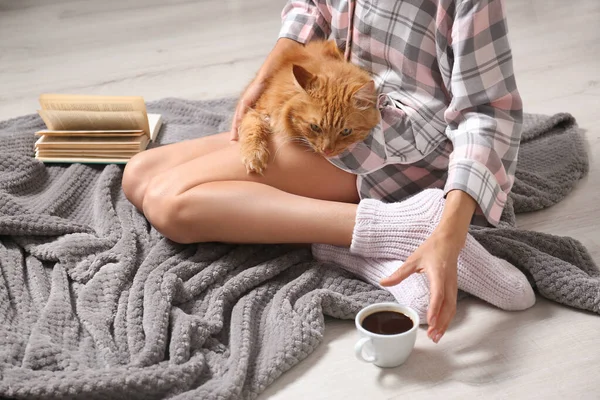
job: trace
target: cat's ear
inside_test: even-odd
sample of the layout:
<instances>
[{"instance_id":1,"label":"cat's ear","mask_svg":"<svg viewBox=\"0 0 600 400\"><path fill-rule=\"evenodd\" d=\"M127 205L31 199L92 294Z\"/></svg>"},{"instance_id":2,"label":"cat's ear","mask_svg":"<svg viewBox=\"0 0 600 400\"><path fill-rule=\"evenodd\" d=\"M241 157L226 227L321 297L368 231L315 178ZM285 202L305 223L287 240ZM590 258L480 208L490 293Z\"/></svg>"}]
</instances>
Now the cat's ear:
<instances>
[{"instance_id":1,"label":"cat's ear","mask_svg":"<svg viewBox=\"0 0 600 400\"><path fill-rule=\"evenodd\" d=\"M313 85L315 81L315 75L311 73L304 68L298 65L293 65L292 70L295 82L300 88L306 91L310 89Z\"/></svg>"},{"instance_id":2,"label":"cat's ear","mask_svg":"<svg viewBox=\"0 0 600 400\"><path fill-rule=\"evenodd\" d=\"M361 110L365 110L375 106L377 97L374 81L372 80L361 86L354 94L353 98L355 105L355 107Z\"/></svg>"}]
</instances>

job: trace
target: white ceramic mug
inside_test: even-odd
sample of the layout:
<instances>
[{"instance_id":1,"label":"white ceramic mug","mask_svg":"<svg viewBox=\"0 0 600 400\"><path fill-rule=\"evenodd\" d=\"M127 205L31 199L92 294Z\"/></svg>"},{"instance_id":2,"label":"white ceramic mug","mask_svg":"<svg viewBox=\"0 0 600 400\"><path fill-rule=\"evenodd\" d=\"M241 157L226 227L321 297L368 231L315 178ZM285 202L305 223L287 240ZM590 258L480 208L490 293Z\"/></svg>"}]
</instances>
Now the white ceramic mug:
<instances>
[{"instance_id":1,"label":"white ceramic mug","mask_svg":"<svg viewBox=\"0 0 600 400\"><path fill-rule=\"evenodd\" d=\"M355 322L360 338L355 346L355 353L358 358L365 362L372 363L380 367L395 367L404 363L412 352L416 339L417 331L419 324L419 317L416 311L412 308L395 303L377 303L364 308L356 315ZM367 316L380 311L388 311L399 312L409 317L413 321L413 326L409 331L392 335L386 335L374 333L363 328L362 323Z\"/></svg>"}]
</instances>

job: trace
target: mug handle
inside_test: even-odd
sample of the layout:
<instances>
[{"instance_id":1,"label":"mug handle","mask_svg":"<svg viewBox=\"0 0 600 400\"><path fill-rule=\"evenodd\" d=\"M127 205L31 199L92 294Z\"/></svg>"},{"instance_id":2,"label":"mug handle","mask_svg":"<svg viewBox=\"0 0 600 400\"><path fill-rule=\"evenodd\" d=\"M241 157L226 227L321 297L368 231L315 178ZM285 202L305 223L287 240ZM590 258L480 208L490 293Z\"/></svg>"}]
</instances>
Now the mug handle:
<instances>
[{"instance_id":1,"label":"mug handle","mask_svg":"<svg viewBox=\"0 0 600 400\"><path fill-rule=\"evenodd\" d=\"M372 363L376 361L376 357L375 355L367 354L366 357L363 353L364 346L368 343L371 343L371 339L367 337L363 337L356 343L354 348L356 357L360 360L364 362Z\"/></svg>"}]
</instances>

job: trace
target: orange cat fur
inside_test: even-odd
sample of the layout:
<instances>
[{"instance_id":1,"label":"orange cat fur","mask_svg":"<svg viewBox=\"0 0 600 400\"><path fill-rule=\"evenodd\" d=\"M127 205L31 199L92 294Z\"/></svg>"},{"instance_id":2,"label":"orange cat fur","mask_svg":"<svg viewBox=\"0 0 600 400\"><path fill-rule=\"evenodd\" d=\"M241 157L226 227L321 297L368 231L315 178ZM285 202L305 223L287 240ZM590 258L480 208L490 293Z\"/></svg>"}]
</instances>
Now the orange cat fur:
<instances>
[{"instance_id":1,"label":"orange cat fur","mask_svg":"<svg viewBox=\"0 0 600 400\"><path fill-rule=\"evenodd\" d=\"M295 142L302 142L316 152L328 157L338 155L354 143L364 140L368 135L371 129L379 123L380 115L376 107L376 90L369 74L345 60L333 41L313 41L282 59L277 70L253 109L248 110L241 122L239 132L242 160L249 173L263 173L269 161L268 143L271 135L281 135Z\"/></svg>"}]
</instances>

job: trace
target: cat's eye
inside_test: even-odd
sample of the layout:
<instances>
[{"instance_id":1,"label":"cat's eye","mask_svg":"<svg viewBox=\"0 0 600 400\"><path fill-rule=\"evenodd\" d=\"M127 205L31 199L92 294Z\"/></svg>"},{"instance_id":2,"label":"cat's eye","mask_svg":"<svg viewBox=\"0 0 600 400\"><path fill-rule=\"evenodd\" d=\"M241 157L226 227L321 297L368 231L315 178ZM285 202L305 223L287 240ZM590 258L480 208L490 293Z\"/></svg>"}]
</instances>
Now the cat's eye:
<instances>
[{"instance_id":1,"label":"cat's eye","mask_svg":"<svg viewBox=\"0 0 600 400\"><path fill-rule=\"evenodd\" d=\"M347 136L351 134L352 133L352 129L348 128L345 128L341 133L342 136Z\"/></svg>"},{"instance_id":2,"label":"cat's eye","mask_svg":"<svg viewBox=\"0 0 600 400\"><path fill-rule=\"evenodd\" d=\"M310 124L310 128L314 131L316 132L320 132L321 130L319 126L315 124Z\"/></svg>"}]
</instances>

